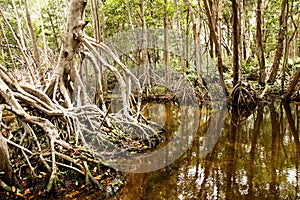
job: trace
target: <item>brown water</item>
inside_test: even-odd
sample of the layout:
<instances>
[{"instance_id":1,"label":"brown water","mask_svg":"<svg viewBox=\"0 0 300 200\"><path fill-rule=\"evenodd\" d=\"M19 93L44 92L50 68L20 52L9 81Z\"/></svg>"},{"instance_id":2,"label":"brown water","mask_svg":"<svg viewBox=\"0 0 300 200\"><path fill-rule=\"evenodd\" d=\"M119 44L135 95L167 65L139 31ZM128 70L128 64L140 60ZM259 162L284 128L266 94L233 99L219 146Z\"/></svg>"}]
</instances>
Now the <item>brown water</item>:
<instances>
[{"instance_id":1,"label":"brown water","mask_svg":"<svg viewBox=\"0 0 300 200\"><path fill-rule=\"evenodd\" d=\"M125 185L118 194L110 199L134 200L145 199L153 200L162 199L234 199L300 199L300 190L299 186L300 180L299 163L300 149L299 135L300 123L300 106L295 104L284 105L280 103L270 103L266 105L259 105L254 110L242 112L232 108L223 113L225 118L224 124L221 124L222 131L209 152L203 156L202 148L204 139L213 120L215 111L205 107L201 107L199 113L199 125L198 130L190 147L182 156L169 166L156 171L145 173L127 173ZM149 118L161 120L162 115L172 117L172 120L168 119L165 125L170 131L176 126L169 123L180 121L181 112L172 108L167 110L164 104L153 105L149 105L150 112L146 112ZM84 195L77 199L100 199L96 191L94 194Z\"/></svg>"}]
</instances>

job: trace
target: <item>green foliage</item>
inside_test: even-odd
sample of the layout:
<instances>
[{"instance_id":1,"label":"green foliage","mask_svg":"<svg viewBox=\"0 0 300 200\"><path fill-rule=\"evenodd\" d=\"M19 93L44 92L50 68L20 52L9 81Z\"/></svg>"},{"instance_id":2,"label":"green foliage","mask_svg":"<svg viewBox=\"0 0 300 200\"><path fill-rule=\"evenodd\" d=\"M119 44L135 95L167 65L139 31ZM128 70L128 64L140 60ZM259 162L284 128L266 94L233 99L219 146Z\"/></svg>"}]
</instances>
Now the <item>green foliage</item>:
<instances>
[{"instance_id":1,"label":"green foliage","mask_svg":"<svg viewBox=\"0 0 300 200\"><path fill-rule=\"evenodd\" d=\"M46 1L42 8L42 17L45 34L45 36L47 39L47 46L48 44L51 49L54 49L59 52L61 45L66 22L66 17L65 13L66 13L65 1L61 0L48 0L50 1ZM41 28L42 28L40 20L36 20L34 24L37 33L37 37L40 39L43 37Z\"/></svg>"}]
</instances>

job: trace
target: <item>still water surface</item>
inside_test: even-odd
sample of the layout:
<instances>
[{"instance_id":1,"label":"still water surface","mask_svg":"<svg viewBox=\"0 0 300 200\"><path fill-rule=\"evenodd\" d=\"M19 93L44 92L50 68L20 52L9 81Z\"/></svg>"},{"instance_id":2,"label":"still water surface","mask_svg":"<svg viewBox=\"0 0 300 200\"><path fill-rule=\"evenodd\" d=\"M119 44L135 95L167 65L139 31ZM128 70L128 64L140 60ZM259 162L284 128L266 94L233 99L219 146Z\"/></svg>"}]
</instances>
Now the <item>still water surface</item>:
<instances>
[{"instance_id":1,"label":"still water surface","mask_svg":"<svg viewBox=\"0 0 300 200\"><path fill-rule=\"evenodd\" d=\"M240 111L230 107L224 111L224 123L220 120L222 126L219 137L213 142L213 146L207 154L203 155L203 138L205 138L213 119L214 110L202 105L199 110L199 126L189 147L185 153L171 165L156 171L145 173L127 173L125 180L125 185L118 194L109 199L135 200L144 199L168 199L172 200L191 199L261 199L300 199L300 190L299 186L300 180L299 164L300 148L299 136L300 106L296 104L284 104L279 102L258 105L254 110ZM160 122L166 118L164 125L168 132L175 132L182 117L182 113L174 105L158 104L148 104L144 112L145 116L155 121ZM96 199L100 196L96 193L81 196L77 199Z\"/></svg>"}]
</instances>

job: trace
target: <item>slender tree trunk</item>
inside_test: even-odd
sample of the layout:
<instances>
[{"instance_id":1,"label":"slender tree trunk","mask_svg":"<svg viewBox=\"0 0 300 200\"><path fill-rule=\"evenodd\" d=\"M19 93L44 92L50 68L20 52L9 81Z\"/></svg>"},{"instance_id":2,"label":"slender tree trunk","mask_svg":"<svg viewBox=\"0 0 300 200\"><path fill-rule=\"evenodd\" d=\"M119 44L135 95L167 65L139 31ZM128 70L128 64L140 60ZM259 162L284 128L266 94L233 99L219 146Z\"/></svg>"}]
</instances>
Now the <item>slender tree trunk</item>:
<instances>
[{"instance_id":1,"label":"slender tree trunk","mask_svg":"<svg viewBox=\"0 0 300 200\"><path fill-rule=\"evenodd\" d=\"M243 61L246 61L248 57L248 42L249 38L247 36L248 31L247 28L248 24L247 15L247 10L246 6L247 4L247 0L244 0L240 3L242 3L241 14L241 22L242 20L241 29L241 38L242 49L241 47L242 54L241 54L243 59L242 59L241 63Z\"/></svg>"},{"instance_id":2,"label":"slender tree trunk","mask_svg":"<svg viewBox=\"0 0 300 200\"><path fill-rule=\"evenodd\" d=\"M221 51L221 47L216 30L211 9L208 4L207 0L203 0L206 14L208 19L209 28L212 34L212 38L215 44L216 48L217 57L218 61L218 70L219 72L221 85L222 85L227 95L228 91L224 81L224 74L223 76L224 69L223 64Z\"/></svg>"},{"instance_id":3,"label":"slender tree trunk","mask_svg":"<svg viewBox=\"0 0 300 200\"><path fill-rule=\"evenodd\" d=\"M181 25L179 15L178 4L178 0L175 0L176 12L175 12L176 17L176 21L178 37L178 46L180 58L180 64L182 68L182 73L185 74L184 65L184 48L182 38L183 36L181 30Z\"/></svg>"},{"instance_id":4,"label":"slender tree trunk","mask_svg":"<svg viewBox=\"0 0 300 200\"><path fill-rule=\"evenodd\" d=\"M146 85L150 86L150 68L148 61L148 52L147 47L148 43L147 38L147 30L145 13L144 4L144 0L140 0L140 11L142 30L141 37L142 39L140 49L141 47L140 57L141 63L140 63L143 68L143 69L146 74ZM147 96L150 91L151 88L148 88L146 92L147 92Z\"/></svg>"},{"instance_id":5,"label":"slender tree trunk","mask_svg":"<svg viewBox=\"0 0 300 200\"><path fill-rule=\"evenodd\" d=\"M257 55L259 63L259 84L263 86L264 85L266 80L265 65L264 49L263 44L263 39L262 41L263 35L263 5L262 0L258 0L257 3L257 9L256 14L257 12L256 19L256 35L257 51Z\"/></svg>"},{"instance_id":6,"label":"slender tree trunk","mask_svg":"<svg viewBox=\"0 0 300 200\"><path fill-rule=\"evenodd\" d=\"M163 22L164 26L164 54L165 70L165 74L166 82L168 89L170 86L170 62L169 47L169 43L168 26L168 13L167 8L168 0L164 0L164 18Z\"/></svg>"},{"instance_id":7,"label":"slender tree trunk","mask_svg":"<svg viewBox=\"0 0 300 200\"><path fill-rule=\"evenodd\" d=\"M203 82L202 80L201 63L201 51L200 46L199 27L197 27L197 23L196 19L197 19L194 13L193 9L189 0L186 0L187 5L189 10L190 18L191 16L192 26L193 35L195 50L194 54L195 58L195 64L197 68L198 78L200 84L204 83Z\"/></svg>"},{"instance_id":8,"label":"slender tree trunk","mask_svg":"<svg viewBox=\"0 0 300 200\"><path fill-rule=\"evenodd\" d=\"M276 51L272 67L271 66L271 71L270 76L268 80L268 83L272 84L275 82L280 63L281 58L282 58L284 46L284 42L286 30L286 18L287 20L286 11L288 1L286 0L282 0L281 9L281 13L279 21L279 26L278 39Z\"/></svg>"},{"instance_id":9,"label":"slender tree trunk","mask_svg":"<svg viewBox=\"0 0 300 200\"><path fill-rule=\"evenodd\" d=\"M239 69L238 67L239 75L239 83L241 83L242 79L242 71L243 63L246 59L245 39L246 27L245 29L246 23L246 15L245 0L241 0L237 2L238 4L238 33L239 51Z\"/></svg>"},{"instance_id":10,"label":"slender tree trunk","mask_svg":"<svg viewBox=\"0 0 300 200\"><path fill-rule=\"evenodd\" d=\"M219 36L220 46L222 47L223 35L222 24L223 26L222 21L222 16L223 2L222 0L218 0L216 16L216 23L218 31L217 31ZM220 53L222 56L222 49L221 47L220 49Z\"/></svg>"},{"instance_id":11,"label":"slender tree trunk","mask_svg":"<svg viewBox=\"0 0 300 200\"><path fill-rule=\"evenodd\" d=\"M186 25L185 40L185 66L184 71L186 71L189 67L189 55L190 57L189 52L189 23L190 23L189 19L190 13L189 15L190 10L188 8L186 18Z\"/></svg>"},{"instance_id":12,"label":"slender tree trunk","mask_svg":"<svg viewBox=\"0 0 300 200\"><path fill-rule=\"evenodd\" d=\"M107 90L107 81L106 77L107 77L106 71L102 64L98 60L97 65L99 65L100 73L95 73L96 79L96 86L95 103L105 111L106 111L106 106L104 102L104 97L103 99L104 94ZM98 0L92 0L91 3L91 7L93 19L94 35L95 38L97 42L98 43L104 40L103 36L103 32L101 30L101 24L99 14L100 16ZM100 2L100 10L101 8L102 2ZM86 70L86 75L88 75L87 71ZM100 51L99 47L97 51Z\"/></svg>"},{"instance_id":13,"label":"slender tree trunk","mask_svg":"<svg viewBox=\"0 0 300 200\"><path fill-rule=\"evenodd\" d=\"M41 67L40 57L37 44L36 37L33 26L31 19L27 0L25 0L25 4L26 14L27 24L29 31L32 44L33 51L35 63L36 64L36 68L35 70L37 71L39 78L41 82L41 85L44 85L45 83L45 82L43 74Z\"/></svg>"},{"instance_id":14,"label":"slender tree trunk","mask_svg":"<svg viewBox=\"0 0 300 200\"><path fill-rule=\"evenodd\" d=\"M239 78L239 31L238 12L238 5L236 0L232 0L232 26L233 44L233 83L233 87L234 87L238 84Z\"/></svg>"},{"instance_id":15,"label":"slender tree trunk","mask_svg":"<svg viewBox=\"0 0 300 200\"><path fill-rule=\"evenodd\" d=\"M293 77L290 83L286 93L284 96L285 99L289 99L291 95L295 89L296 86L299 81L300 77L300 69L299 67L296 73Z\"/></svg>"}]
</instances>

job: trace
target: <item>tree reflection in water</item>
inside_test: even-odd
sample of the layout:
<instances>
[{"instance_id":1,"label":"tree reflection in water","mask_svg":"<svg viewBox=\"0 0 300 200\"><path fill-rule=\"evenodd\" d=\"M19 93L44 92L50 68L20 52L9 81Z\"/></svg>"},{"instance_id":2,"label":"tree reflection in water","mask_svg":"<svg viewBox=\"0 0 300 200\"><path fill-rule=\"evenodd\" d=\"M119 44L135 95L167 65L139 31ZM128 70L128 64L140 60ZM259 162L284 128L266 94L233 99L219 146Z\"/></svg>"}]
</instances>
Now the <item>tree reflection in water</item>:
<instances>
[{"instance_id":1,"label":"tree reflection in water","mask_svg":"<svg viewBox=\"0 0 300 200\"><path fill-rule=\"evenodd\" d=\"M173 164L161 170L142 174L128 174L125 186L118 195L119 199L226 199L299 199L299 160L300 152L299 129L299 106L293 104L275 103L271 103L266 105L260 104L253 111L246 114L241 112L235 108L228 109L225 123L223 127L222 133L213 149L203 158L201 152L202 139L207 132L213 111L202 106L200 112L200 122L198 132L194 139L192 145L184 155ZM171 121L178 122L175 118L180 116L172 115L172 119L167 122L167 127L170 131L172 127Z\"/></svg>"}]
</instances>

